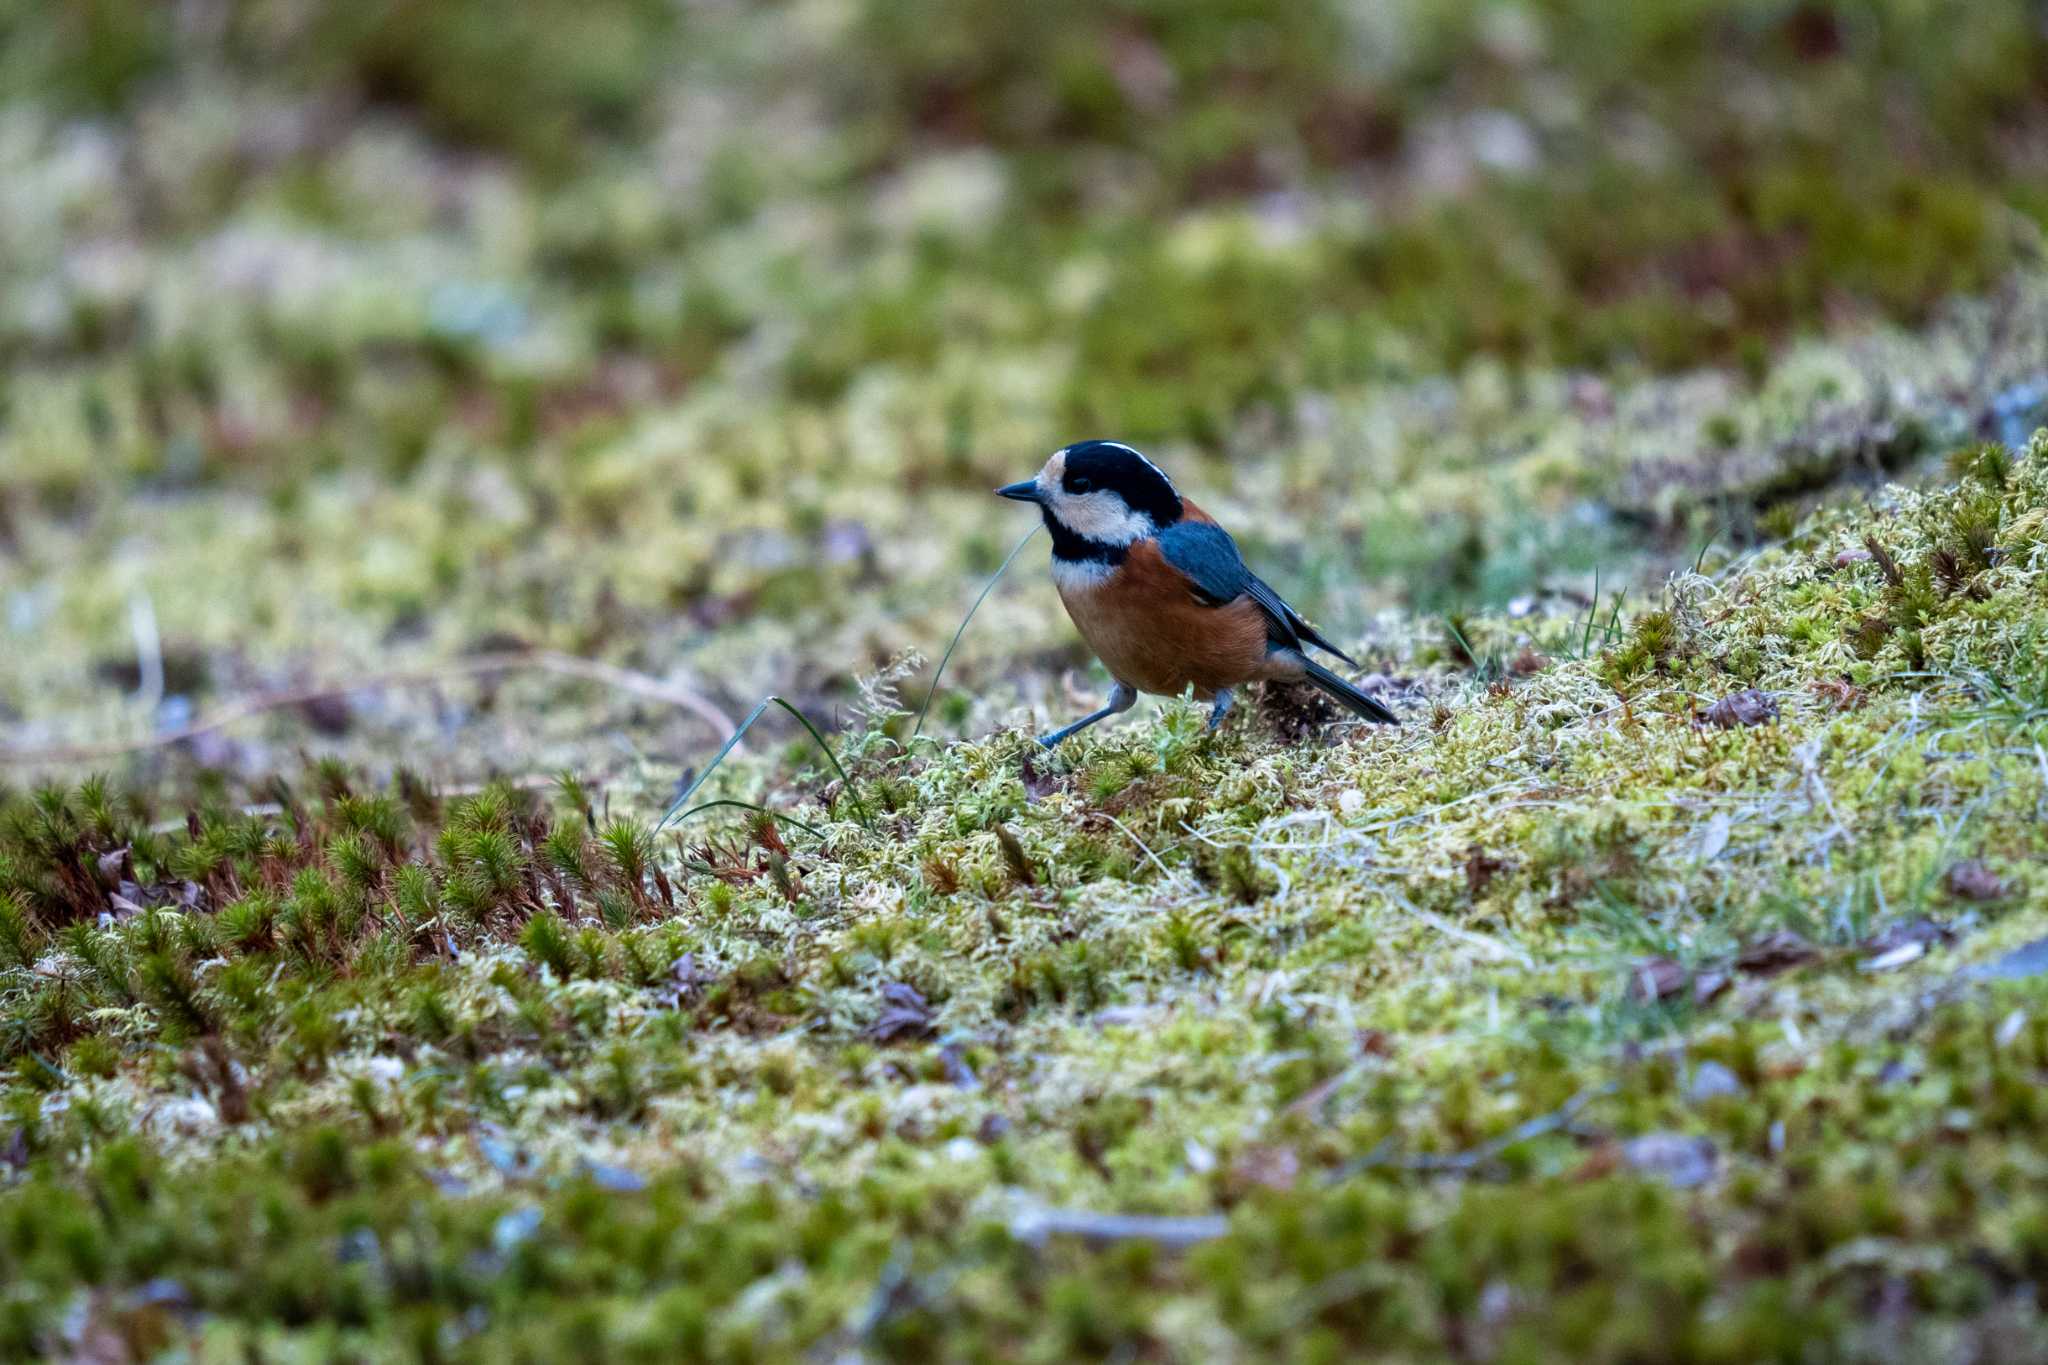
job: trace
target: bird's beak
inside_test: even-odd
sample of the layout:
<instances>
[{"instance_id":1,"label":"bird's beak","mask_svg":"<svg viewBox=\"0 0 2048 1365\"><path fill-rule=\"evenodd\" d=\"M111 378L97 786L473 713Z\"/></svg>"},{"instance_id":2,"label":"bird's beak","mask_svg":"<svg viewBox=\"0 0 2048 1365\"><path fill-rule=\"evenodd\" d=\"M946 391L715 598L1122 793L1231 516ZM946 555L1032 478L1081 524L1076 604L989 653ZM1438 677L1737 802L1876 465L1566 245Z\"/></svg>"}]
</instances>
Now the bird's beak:
<instances>
[{"instance_id":1,"label":"bird's beak","mask_svg":"<svg viewBox=\"0 0 2048 1365\"><path fill-rule=\"evenodd\" d=\"M1017 482L994 490L1000 496L1008 499L1036 503L1043 502L1036 479Z\"/></svg>"}]
</instances>

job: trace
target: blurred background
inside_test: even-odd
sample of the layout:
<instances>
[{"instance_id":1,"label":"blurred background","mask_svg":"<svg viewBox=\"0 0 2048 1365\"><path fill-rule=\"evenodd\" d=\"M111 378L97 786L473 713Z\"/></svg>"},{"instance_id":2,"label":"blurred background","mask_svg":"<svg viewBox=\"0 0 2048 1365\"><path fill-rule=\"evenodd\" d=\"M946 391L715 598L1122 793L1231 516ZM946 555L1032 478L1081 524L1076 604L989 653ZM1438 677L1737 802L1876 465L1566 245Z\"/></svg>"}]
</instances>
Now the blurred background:
<instances>
[{"instance_id":1,"label":"blurred background","mask_svg":"<svg viewBox=\"0 0 2048 1365\"><path fill-rule=\"evenodd\" d=\"M100 767L167 788L247 789L302 749L457 782L575 765L662 790L764 692L782 689L822 718L857 700L853 679L917 649L900 682L914 700L974 594L1028 522L987 493L1084 435L1137 441L1234 527L1268 577L1385 669L1429 663L1453 622L1498 633L1583 609L1596 580L1651 585L1700 554L1735 555L1847 469L1896 474L1944 438L2025 423L2043 401L2034 265L2048 190L2048 23L2039 4L1361 0L799 0L0 0L0 742L11 781ZM1030 551L969 632L933 714L945 733L1066 711L1097 685ZM538 651L604 662L610 674L485 666ZM236 705L233 724L163 743Z\"/></svg>"}]
</instances>

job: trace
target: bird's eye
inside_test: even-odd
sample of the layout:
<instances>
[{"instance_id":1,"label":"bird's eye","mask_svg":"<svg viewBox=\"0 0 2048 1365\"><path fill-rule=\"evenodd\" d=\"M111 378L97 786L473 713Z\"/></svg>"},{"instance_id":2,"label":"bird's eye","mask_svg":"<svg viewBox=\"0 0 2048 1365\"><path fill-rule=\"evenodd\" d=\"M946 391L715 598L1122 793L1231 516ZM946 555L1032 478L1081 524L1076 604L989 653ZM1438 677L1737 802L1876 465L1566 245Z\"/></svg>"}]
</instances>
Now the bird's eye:
<instances>
[{"instance_id":1,"label":"bird's eye","mask_svg":"<svg viewBox=\"0 0 2048 1365\"><path fill-rule=\"evenodd\" d=\"M1094 486L1092 480L1086 477L1077 477L1067 481L1068 492L1075 494L1085 494L1093 491Z\"/></svg>"}]
</instances>

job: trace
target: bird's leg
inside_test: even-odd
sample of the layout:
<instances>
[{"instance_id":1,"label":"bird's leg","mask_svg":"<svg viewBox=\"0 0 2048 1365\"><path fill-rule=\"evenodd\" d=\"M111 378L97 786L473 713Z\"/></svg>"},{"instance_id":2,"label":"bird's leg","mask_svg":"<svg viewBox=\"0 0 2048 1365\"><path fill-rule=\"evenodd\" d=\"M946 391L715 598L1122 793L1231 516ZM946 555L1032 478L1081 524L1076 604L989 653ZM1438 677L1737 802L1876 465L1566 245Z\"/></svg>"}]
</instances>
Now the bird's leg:
<instances>
[{"instance_id":1,"label":"bird's leg","mask_svg":"<svg viewBox=\"0 0 2048 1365\"><path fill-rule=\"evenodd\" d=\"M1233 693L1229 687L1217 690L1206 727L1210 731L1216 730L1231 710L1234 702Z\"/></svg>"},{"instance_id":2,"label":"bird's leg","mask_svg":"<svg viewBox=\"0 0 2048 1365\"><path fill-rule=\"evenodd\" d=\"M1100 721L1128 710L1134 705L1138 695L1136 690L1119 681L1113 685L1107 704L1102 708L1060 729L1038 738L1038 742L1048 750L1074 734Z\"/></svg>"}]
</instances>

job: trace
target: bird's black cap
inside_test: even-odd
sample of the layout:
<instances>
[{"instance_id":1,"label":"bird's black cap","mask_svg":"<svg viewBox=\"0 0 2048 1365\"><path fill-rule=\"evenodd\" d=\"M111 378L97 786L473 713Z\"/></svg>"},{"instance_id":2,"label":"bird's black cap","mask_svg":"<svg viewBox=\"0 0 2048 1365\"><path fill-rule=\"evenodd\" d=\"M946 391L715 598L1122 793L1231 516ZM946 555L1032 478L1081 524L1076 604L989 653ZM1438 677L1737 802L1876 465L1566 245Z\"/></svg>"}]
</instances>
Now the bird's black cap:
<instances>
[{"instance_id":1,"label":"bird's black cap","mask_svg":"<svg viewBox=\"0 0 2048 1365\"><path fill-rule=\"evenodd\" d=\"M1133 509L1149 516L1155 525L1162 528L1178 521L1182 515L1182 501L1165 475L1135 449L1118 441L1086 440L1066 447L1062 485L1066 492L1079 495L1099 489L1113 490Z\"/></svg>"}]
</instances>

